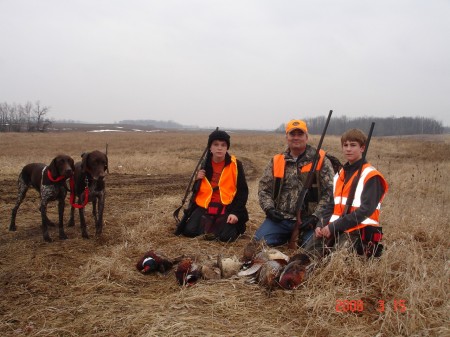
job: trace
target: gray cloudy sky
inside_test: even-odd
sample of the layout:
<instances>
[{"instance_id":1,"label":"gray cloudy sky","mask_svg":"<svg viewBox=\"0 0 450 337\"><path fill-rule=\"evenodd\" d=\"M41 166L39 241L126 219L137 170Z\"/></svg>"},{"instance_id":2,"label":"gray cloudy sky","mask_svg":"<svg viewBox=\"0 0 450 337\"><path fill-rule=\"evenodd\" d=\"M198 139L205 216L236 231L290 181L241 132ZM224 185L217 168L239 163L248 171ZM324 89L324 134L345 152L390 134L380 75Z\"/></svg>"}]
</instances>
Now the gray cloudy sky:
<instances>
[{"instance_id":1,"label":"gray cloudy sky","mask_svg":"<svg viewBox=\"0 0 450 337\"><path fill-rule=\"evenodd\" d=\"M70 119L91 122L114 122L124 119L172 120L187 125L273 129L290 119L325 116L331 108L335 116L429 116L450 125L450 0L272 0L159 0L117 0L0 0L0 102L23 104L39 100L41 104L50 107L49 117L56 119Z\"/></svg>"}]
</instances>

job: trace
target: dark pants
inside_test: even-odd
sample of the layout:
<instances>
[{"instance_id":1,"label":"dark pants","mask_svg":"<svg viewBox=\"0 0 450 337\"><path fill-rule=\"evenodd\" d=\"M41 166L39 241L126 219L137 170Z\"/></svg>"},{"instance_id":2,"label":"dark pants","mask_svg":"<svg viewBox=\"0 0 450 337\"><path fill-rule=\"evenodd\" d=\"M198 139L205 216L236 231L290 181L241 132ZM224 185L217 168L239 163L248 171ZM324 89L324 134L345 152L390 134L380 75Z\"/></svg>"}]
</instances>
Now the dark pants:
<instances>
[{"instance_id":1,"label":"dark pants","mask_svg":"<svg viewBox=\"0 0 450 337\"><path fill-rule=\"evenodd\" d=\"M332 251L343 249L355 252L359 255L365 256L369 258L372 257L380 257L383 251L383 244L381 244L381 236L376 240L374 234L381 233L381 227L368 226L362 229L353 231L349 233L336 233L335 238L330 240L321 238L316 238L314 235L312 240L308 242L305 248L308 252L318 258L320 258Z\"/></svg>"},{"instance_id":2,"label":"dark pants","mask_svg":"<svg viewBox=\"0 0 450 337\"><path fill-rule=\"evenodd\" d=\"M183 232L183 235L190 237L195 237L201 235L205 235L205 238L210 239L216 239L225 242L236 240L239 235L244 233L246 229L245 222L238 221L236 224L230 224L226 222L229 214L226 213L222 215L210 215L206 213L206 209L198 207L193 211L191 216L187 222Z\"/></svg>"},{"instance_id":3,"label":"dark pants","mask_svg":"<svg viewBox=\"0 0 450 337\"><path fill-rule=\"evenodd\" d=\"M331 252L340 249L347 249L353 251L359 252L361 250L362 244L360 233L359 231L355 231L350 233L338 233L334 239L317 238L314 234L312 239L306 244L305 249L311 254L317 258L321 258Z\"/></svg>"}]
</instances>

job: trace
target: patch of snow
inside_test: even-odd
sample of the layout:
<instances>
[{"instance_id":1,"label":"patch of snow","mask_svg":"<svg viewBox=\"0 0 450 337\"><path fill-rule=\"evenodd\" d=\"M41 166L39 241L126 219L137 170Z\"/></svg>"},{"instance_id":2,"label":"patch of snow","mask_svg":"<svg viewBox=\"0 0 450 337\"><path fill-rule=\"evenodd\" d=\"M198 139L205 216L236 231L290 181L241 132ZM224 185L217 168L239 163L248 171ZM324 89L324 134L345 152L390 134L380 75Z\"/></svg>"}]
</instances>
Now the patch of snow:
<instances>
[{"instance_id":1,"label":"patch of snow","mask_svg":"<svg viewBox=\"0 0 450 337\"><path fill-rule=\"evenodd\" d=\"M96 130L86 131L89 132L125 132L127 131L119 130L104 129L102 130Z\"/></svg>"}]
</instances>

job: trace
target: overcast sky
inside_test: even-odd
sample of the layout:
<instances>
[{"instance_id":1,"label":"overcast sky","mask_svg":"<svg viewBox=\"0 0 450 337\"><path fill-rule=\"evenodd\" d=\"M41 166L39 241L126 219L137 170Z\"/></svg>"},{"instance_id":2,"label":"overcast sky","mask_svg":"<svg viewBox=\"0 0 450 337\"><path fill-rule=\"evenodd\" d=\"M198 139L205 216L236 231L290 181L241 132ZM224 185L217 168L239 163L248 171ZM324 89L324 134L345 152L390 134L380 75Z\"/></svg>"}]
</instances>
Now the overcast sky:
<instances>
[{"instance_id":1,"label":"overcast sky","mask_svg":"<svg viewBox=\"0 0 450 337\"><path fill-rule=\"evenodd\" d=\"M117 122L124 119L172 120L186 125L273 129L290 119L327 116L329 109L335 110L333 116L425 116L437 119L450 127L450 0L444 0L275 0L271 1L257 0L129 0L125 1L107 0L0 0L0 102L23 104L38 101L51 108L47 117L92 122Z\"/></svg>"}]
</instances>

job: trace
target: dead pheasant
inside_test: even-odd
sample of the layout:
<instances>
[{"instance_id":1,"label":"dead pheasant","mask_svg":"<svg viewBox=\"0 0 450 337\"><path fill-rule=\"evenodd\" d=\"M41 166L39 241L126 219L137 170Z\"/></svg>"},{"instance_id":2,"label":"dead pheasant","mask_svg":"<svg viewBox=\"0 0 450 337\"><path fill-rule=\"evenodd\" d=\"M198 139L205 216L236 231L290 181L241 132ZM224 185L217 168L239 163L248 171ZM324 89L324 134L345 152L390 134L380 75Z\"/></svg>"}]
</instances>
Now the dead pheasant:
<instances>
[{"instance_id":1,"label":"dead pheasant","mask_svg":"<svg viewBox=\"0 0 450 337\"><path fill-rule=\"evenodd\" d=\"M245 269L251 266L260 246L261 245L257 242L252 240L245 246L241 260L243 264L244 269Z\"/></svg>"},{"instance_id":2,"label":"dead pheasant","mask_svg":"<svg viewBox=\"0 0 450 337\"><path fill-rule=\"evenodd\" d=\"M289 257L276 249L263 247L261 251L256 254L250 262L249 267L245 270L241 270L238 274L238 276L251 276L252 281L271 290L276 286L278 278L282 269L289 261Z\"/></svg>"},{"instance_id":3,"label":"dead pheasant","mask_svg":"<svg viewBox=\"0 0 450 337\"><path fill-rule=\"evenodd\" d=\"M223 258L221 254L219 254L217 258L217 266L219 267L220 271L221 278L229 278L233 276L238 274L239 271L243 265L235 256L228 258Z\"/></svg>"},{"instance_id":4,"label":"dead pheasant","mask_svg":"<svg viewBox=\"0 0 450 337\"><path fill-rule=\"evenodd\" d=\"M282 288L291 290L296 289L299 285L305 281L308 275L309 270L308 266L309 266L311 262L309 258L306 254L297 254L292 257L290 261L284 269L280 276L279 280L279 284Z\"/></svg>"},{"instance_id":5,"label":"dead pheasant","mask_svg":"<svg viewBox=\"0 0 450 337\"><path fill-rule=\"evenodd\" d=\"M274 260L269 260L262 265L257 278L259 286L263 286L269 290L269 291L276 287L278 279L285 264L281 262Z\"/></svg>"},{"instance_id":6,"label":"dead pheasant","mask_svg":"<svg viewBox=\"0 0 450 337\"><path fill-rule=\"evenodd\" d=\"M195 263L190 258L186 258L182 260L178 263L177 269L175 272L176 278L180 286L189 286L195 284L201 277L201 267Z\"/></svg>"},{"instance_id":7,"label":"dead pheasant","mask_svg":"<svg viewBox=\"0 0 450 337\"><path fill-rule=\"evenodd\" d=\"M164 273L171 269L173 265L173 261L169 260L167 257L160 253L151 250L144 254L144 256L137 262L136 267L141 273L146 274L150 273L153 271L158 271Z\"/></svg>"}]
</instances>

